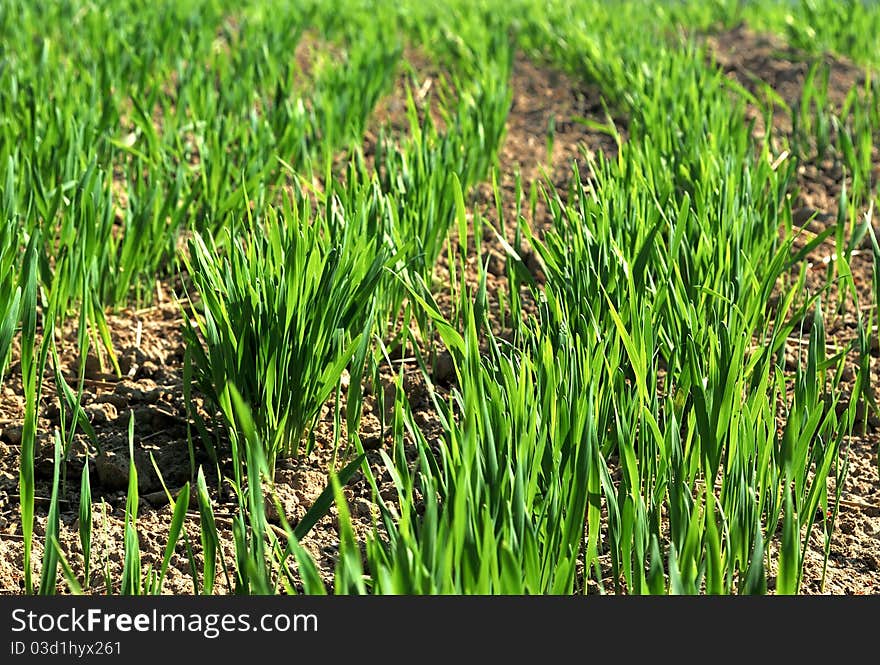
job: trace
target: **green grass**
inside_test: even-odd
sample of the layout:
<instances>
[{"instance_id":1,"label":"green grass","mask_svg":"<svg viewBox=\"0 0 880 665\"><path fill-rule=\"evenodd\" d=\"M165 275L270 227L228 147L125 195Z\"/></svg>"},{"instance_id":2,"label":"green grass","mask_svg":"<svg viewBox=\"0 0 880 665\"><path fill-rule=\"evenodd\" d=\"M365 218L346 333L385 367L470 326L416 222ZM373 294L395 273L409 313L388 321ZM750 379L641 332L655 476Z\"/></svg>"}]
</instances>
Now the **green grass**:
<instances>
[{"instance_id":1,"label":"green grass","mask_svg":"<svg viewBox=\"0 0 880 665\"><path fill-rule=\"evenodd\" d=\"M316 417L355 355L363 366L360 340L369 335L374 322L374 295L388 257L381 235L365 233L369 221L359 217L369 208L333 209L335 201L328 201L327 215L311 221L308 200L300 197L235 235L230 231L225 239L230 253L224 257L214 245L197 234L190 244L190 257L185 260L200 299L194 324L186 324L187 363L192 366L197 385L230 425L235 422L228 384L237 386L254 414L257 431L267 446L265 453L271 469L278 455L296 455Z\"/></svg>"},{"instance_id":2,"label":"green grass","mask_svg":"<svg viewBox=\"0 0 880 665\"><path fill-rule=\"evenodd\" d=\"M481 330L489 339L490 351L482 358L479 352L478 325L470 308L466 335L455 339L458 386L448 403L437 404L444 431L438 457L416 424L401 391L397 392L394 448L383 457L398 494L397 507L383 511L383 527L367 542L368 587L372 593L436 594L463 593L571 593L576 587L576 568L583 541L585 514L599 446L597 424L592 415L595 397L589 375L593 364L601 364L602 343L558 335L547 337L536 331L524 349L515 349L493 338L490 330ZM407 444L405 433L413 438L419 463L411 470L404 451ZM337 586L337 592L358 592L358 579ZM342 552L347 566L355 553Z\"/></svg>"},{"instance_id":3,"label":"green grass","mask_svg":"<svg viewBox=\"0 0 880 665\"><path fill-rule=\"evenodd\" d=\"M22 294L20 286L16 283L17 269L16 257L19 250L19 241L18 232L12 216L7 214L7 221L0 226L0 280L0 336L0 381L2 381L4 371L8 361L11 344L19 321L19 311Z\"/></svg>"},{"instance_id":4,"label":"green grass","mask_svg":"<svg viewBox=\"0 0 880 665\"><path fill-rule=\"evenodd\" d=\"M810 547L828 562L846 467L846 442L875 406L868 351L876 334L877 274L870 303L864 302L850 267L858 251L880 256L871 221L878 197L874 150L880 119L876 74L839 103L831 97L826 65L813 65L800 98L787 109L794 131L756 139L745 113L750 103L769 118L768 104L723 76L697 37L744 21L814 55L829 51L876 67L880 5L850 0L669 2L536 0L375 3L347 0L342 8L311 1L162 0L147 7L127 0L76 0L44 4L9 0L0 10L0 379L20 372L25 407L19 467L25 591L53 594L61 577L72 592L93 592L100 492L86 466L79 483L79 552L65 551L60 510L71 447L79 433L95 447L98 439L82 408L87 354L97 352L104 369L120 375L107 314L152 303L157 284L172 285L181 305L186 355L182 376L190 426L190 479L173 493L166 545L154 565L145 565L139 541L139 469L131 463L118 573L101 561L107 592L161 594L175 551L186 551L193 593L278 593L799 593ZM571 184L560 192L548 181L509 183L497 168L508 116L519 101L510 82L517 52L599 88L609 113L626 120L625 132L607 120L618 154L570 163ZM324 490L299 524L269 522L267 502L284 514L273 480L280 457L313 455L324 408L333 422L333 461ZM825 160L845 174L836 217L819 234L800 233L791 212L800 165ZM43 433L54 442L54 474L39 583L32 579L38 442ZM358 473L372 486L377 513L372 534L359 543L343 488ZM331 509L339 529L339 558L333 570L321 570L302 541ZM503 244L509 288L492 295L484 250L492 225L518 240ZM369 391L391 447L367 455L358 428ZM823 243L835 246L821 284L807 280L806 256ZM432 364L443 350L451 354L455 374L448 391L432 384ZM404 106L405 127L390 129L376 110L390 93ZM59 339L71 323L81 361L62 372ZM62 415L57 431L39 432L41 403L56 398ZM433 430L407 399L413 378L425 386ZM560 137L552 124L533 149L543 164ZM413 50L439 72L428 82L404 60ZM827 339L846 313L857 326L853 341ZM218 486L236 505L230 522L215 513ZM493 184L497 209L480 208L477 187ZM396 496L389 497L370 462L381 461ZM537 283L522 255L535 255L545 278ZM129 449L149 432L131 419ZM544 229L533 218L539 197L549 214ZM212 468L197 465L196 444L206 449ZM51 370L57 394L43 395L43 380ZM396 377L390 390L381 381L390 366Z\"/></svg>"}]
</instances>

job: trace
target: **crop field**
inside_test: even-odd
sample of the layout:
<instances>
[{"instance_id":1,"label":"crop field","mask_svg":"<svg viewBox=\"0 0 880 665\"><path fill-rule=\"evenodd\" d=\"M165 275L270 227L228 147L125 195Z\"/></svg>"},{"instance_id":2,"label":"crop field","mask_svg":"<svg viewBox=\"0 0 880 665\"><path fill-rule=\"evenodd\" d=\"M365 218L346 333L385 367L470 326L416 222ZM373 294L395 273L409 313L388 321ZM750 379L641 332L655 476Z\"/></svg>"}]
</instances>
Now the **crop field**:
<instances>
[{"instance_id":1,"label":"crop field","mask_svg":"<svg viewBox=\"0 0 880 665\"><path fill-rule=\"evenodd\" d=\"M880 594L880 227L880 3L869 0L607 0L335 0L3 0L0 4L0 593L15 594Z\"/></svg>"}]
</instances>

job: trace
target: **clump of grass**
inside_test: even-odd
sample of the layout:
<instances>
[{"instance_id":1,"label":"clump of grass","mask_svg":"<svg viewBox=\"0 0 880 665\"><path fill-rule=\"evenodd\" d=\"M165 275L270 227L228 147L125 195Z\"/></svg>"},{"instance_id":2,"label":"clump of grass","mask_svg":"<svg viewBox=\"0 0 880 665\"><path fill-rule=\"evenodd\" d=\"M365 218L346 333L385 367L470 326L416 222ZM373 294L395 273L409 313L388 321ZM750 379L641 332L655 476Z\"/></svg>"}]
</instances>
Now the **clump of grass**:
<instances>
[{"instance_id":1,"label":"clump of grass","mask_svg":"<svg viewBox=\"0 0 880 665\"><path fill-rule=\"evenodd\" d=\"M382 454L397 491L396 508L383 508L383 527L367 539L367 566L370 590L375 593L440 594L571 593L576 589L577 565L584 543L584 528L591 487L598 482L596 462L599 446L590 371L603 363L602 343L563 336L552 338L536 330L520 350L493 338L486 321L477 326L473 307L465 304L463 312L468 328L463 336L443 326L444 340L453 348L459 383L448 403L436 404L444 430L438 454L415 423L400 389L395 404L395 441L392 455ZM356 548L347 547L337 568L337 592L363 592L357 572L360 555ZM411 436L419 458L415 469L410 469L404 448ZM487 336L489 349L483 358L479 352L478 329Z\"/></svg>"},{"instance_id":2,"label":"clump of grass","mask_svg":"<svg viewBox=\"0 0 880 665\"><path fill-rule=\"evenodd\" d=\"M373 296L388 256L381 237L361 234L355 210L337 209L332 220L320 215L312 220L307 200L291 197L280 211L272 210L265 218L236 234L228 229L225 237L226 253L219 253L213 241L196 234L191 243L187 266L200 300L194 319L188 320L184 330L187 346L186 360L198 387L213 406L221 411L226 425L233 428L235 420L227 385L234 382L250 410L271 469L277 456L297 455L304 437L347 366L363 362L366 347L360 344L373 325Z\"/></svg>"}]
</instances>

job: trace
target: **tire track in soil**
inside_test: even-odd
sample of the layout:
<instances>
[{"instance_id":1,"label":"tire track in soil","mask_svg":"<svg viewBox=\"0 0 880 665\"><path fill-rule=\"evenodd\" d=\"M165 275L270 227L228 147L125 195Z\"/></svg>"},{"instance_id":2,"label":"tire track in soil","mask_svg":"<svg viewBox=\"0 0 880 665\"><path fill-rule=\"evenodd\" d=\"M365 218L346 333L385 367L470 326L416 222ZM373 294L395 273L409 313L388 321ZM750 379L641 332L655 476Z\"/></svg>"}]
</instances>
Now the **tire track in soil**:
<instances>
[{"instance_id":1,"label":"tire track in soil","mask_svg":"<svg viewBox=\"0 0 880 665\"><path fill-rule=\"evenodd\" d=\"M876 460L880 437L880 419L870 413L866 432L856 433L844 442L843 449L849 462L849 471L843 488L841 507L831 546L825 588L821 588L823 560L821 529L814 529L805 566L802 593L871 594L880 592L880 482ZM801 104L804 83L812 64L820 63L829 70L828 97L838 111L853 87L865 85L865 71L844 58L827 54L811 55L795 49L776 36L756 33L742 24L730 30L706 37L707 45L722 70L758 97L764 84L768 85L794 110ZM814 152L797 166L795 190L790 194L794 224L805 229L795 246L802 247L811 238L836 222L839 199L844 180L841 156L833 141L827 157L820 161ZM843 348L857 337L857 318L852 310L852 298L848 300L849 309L841 314L834 311L839 291L833 285L824 296L827 344L832 348ZM862 309L871 309L874 297L872 287L873 263L870 249L864 244L853 253L851 269ZM807 256L808 271L807 288L811 294L826 288L828 261L837 250L832 238L826 241ZM791 117L780 105L773 105L771 138L774 153L779 154L787 147L793 131ZM796 339L790 339L786 351L787 370L794 371L804 348ZM756 138L765 137L768 131L759 109L748 106L747 119L755 121ZM873 196L880 176L880 136L875 136L873 152ZM871 380L874 387L880 382L879 349L874 343L871 350ZM852 364L845 368L842 385L852 387L855 377L857 354L850 353Z\"/></svg>"}]
</instances>

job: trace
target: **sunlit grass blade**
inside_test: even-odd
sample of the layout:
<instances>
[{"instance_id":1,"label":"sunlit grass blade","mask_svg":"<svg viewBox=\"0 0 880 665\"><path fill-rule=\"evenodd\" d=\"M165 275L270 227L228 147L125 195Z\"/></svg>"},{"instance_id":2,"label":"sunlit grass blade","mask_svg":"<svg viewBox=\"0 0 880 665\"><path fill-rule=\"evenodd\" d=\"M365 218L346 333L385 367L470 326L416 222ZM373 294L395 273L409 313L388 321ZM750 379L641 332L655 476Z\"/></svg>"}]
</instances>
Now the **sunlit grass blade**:
<instances>
[{"instance_id":1,"label":"sunlit grass blade","mask_svg":"<svg viewBox=\"0 0 880 665\"><path fill-rule=\"evenodd\" d=\"M79 536L83 561L83 586L89 589L91 577L91 547L93 526L91 485L90 480L88 459L82 469L80 489L79 512Z\"/></svg>"},{"instance_id":2,"label":"sunlit grass blade","mask_svg":"<svg viewBox=\"0 0 880 665\"><path fill-rule=\"evenodd\" d=\"M54 595L56 591L56 586L58 562L58 550L49 543L57 543L60 536L59 517L59 503L60 469L62 460L61 453L62 446L60 434L56 431L54 438L53 479L52 488L49 505L49 511L46 524L46 543L44 547L41 578L39 590L41 595Z\"/></svg>"}]
</instances>

